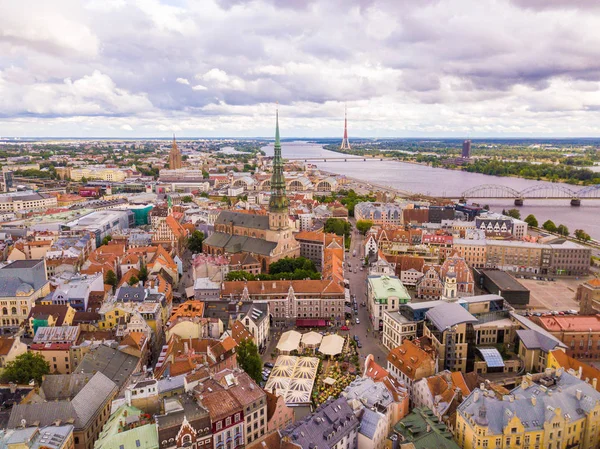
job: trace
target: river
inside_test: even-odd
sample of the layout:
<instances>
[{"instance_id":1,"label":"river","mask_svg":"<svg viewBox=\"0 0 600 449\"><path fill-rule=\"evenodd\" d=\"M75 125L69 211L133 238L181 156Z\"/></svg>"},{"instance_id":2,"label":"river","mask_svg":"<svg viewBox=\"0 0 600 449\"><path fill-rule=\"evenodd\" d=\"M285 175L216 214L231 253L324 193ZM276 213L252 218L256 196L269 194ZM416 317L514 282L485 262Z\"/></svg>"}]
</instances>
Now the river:
<instances>
[{"instance_id":1,"label":"river","mask_svg":"<svg viewBox=\"0 0 600 449\"><path fill-rule=\"evenodd\" d=\"M365 162L313 162L319 169L374 183L412 192L435 196L460 196L462 192L472 187L485 184L494 184L507 186L519 191L529 187L548 183L540 181L509 177L500 177L440 168L395 161L370 160ZM583 229L595 239L600 240L600 200L596 199L588 200L582 199L580 207L571 207L567 199L552 200L538 199L526 199L524 206L518 207L523 218L530 214L535 215L540 224L549 219L554 221L556 225L565 224L572 233L575 229ZM304 142L283 142L282 147L282 157L287 158L336 157L345 156L325 149L320 145ZM512 199L479 199L478 203L490 205L492 210L500 212L504 209L516 208ZM268 156L273 154L273 145L262 148ZM351 158L356 156L346 156Z\"/></svg>"}]
</instances>

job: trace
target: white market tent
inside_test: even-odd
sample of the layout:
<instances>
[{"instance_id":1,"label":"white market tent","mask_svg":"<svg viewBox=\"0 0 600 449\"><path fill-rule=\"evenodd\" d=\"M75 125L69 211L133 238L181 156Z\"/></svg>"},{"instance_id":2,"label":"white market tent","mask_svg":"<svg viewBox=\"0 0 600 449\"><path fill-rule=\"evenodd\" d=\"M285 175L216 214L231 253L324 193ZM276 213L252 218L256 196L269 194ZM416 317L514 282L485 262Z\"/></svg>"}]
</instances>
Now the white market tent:
<instances>
[{"instance_id":1,"label":"white market tent","mask_svg":"<svg viewBox=\"0 0 600 449\"><path fill-rule=\"evenodd\" d=\"M303 405L310 404L311 400L311 395L318 369L319 359L314 357L301 357L282 355L277 358L270 376L264 388L267 392L275 390L275 395L284 397L284 400L288 406Z\"/></svg>"},{"instance_id":2,"label":"white market tent","mask_svg":"<svg viewBox=\"0 0 600 449\"><path fill-rule=\"evenodd\" d=\"M326 355L333 356L341 353L343 349L345 340L344 338L340 336L335 334L331 334L324 337L320 346L319 349L320 352Z\"/></svg>"},{"instance_id":3,"label":"white market tent","mask_svg":"<svg viewBox=\"0 0 600 449\"><path fill-rule=\"evenodd\" d=\"M291 330L283 333L278 343L276 348L281 352L288 353L294 350L298 350L302 335L298 332L294 330Z\"/></svg>"},{"instance_id":4,"label":"white market tent","mask_svg":"<svg viewBox=\"0 0 600 449\"><path fill-rule=\"evenodd\" d=\"M303 333L301 342L302 346L311 348L315 348L318 347L321 342L323 338L324 337L320 334L316 332L312 331L309 332L304 334Z\"/></svg>"}]
</instances>

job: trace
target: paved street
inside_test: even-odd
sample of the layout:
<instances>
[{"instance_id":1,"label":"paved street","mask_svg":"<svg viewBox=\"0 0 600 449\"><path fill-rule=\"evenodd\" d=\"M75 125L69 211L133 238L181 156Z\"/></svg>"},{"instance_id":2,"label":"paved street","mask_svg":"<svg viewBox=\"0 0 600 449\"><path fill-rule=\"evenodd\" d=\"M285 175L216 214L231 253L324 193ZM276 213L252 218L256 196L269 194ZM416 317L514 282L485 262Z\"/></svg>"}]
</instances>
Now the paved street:
<instances>
[{"instance_id":1,"label":"paved street","mask_svg":"<svg viewBox=\"0 0 600 449\"><path fill-rule=\"evenodd\" d=\"M352 239L350 251L347 255L346 262L345 279L350 280L350 294L356 295L356 299L359 306L359 316L360 324L354 324L354 318L349 333L351 336L358 335L363 347L358 350L361 356L361 368L365 358L369 354L373 354L376 360L385 367L387 352L381 343L381 339L377 330L374 331L369 319L367 307L362 307L361 304L367 300L367 288L366 284L367 272L366 266L361 272L360 269L364 257L363 236L356 232L352 234ZM356 257L352 256L354 250L356 250Z\"/></svg>"}]
</instances>

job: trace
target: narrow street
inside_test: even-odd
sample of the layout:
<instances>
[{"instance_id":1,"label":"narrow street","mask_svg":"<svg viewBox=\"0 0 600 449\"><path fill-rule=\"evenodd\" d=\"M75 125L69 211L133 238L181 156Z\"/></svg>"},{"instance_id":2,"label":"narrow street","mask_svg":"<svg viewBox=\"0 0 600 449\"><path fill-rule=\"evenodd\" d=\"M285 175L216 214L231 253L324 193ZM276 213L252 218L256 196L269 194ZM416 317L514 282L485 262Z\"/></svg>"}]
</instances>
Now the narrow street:
<instances>
[{"instance_id":1,"label":"narrow street","mask_svg":"<svg viewBox=\"0 0 600 449\"><path fill-rule=\"evenodd\" d=\"M348 333L351 337L355 335L358 336L362 346L359 350L361 366L363 369L365 357L369 354L373 354L376 361L385 367L386 363L387 352L381 343L380 332L376 329L374 330L369 319L368 309L360 304L367 302L367 286L366 281L368 273L367 267L363 267L362 271L360 270L364 256L363 236L354 229L352 236L350 251L346 255L345 279L350 280L350 291L351 295L355 295L358 306L358 317L361 324L356 324L354 316ZM356 256L353 257L354 250L356 250Z\"/></svg>"}]
</instances>

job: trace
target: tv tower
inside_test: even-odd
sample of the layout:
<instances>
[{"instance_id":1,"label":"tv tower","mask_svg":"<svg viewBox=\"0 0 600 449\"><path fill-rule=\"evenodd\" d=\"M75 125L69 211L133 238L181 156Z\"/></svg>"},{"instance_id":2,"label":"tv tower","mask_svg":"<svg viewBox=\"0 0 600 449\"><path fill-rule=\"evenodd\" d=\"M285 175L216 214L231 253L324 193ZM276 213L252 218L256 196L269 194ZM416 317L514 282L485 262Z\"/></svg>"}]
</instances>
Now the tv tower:
<instances>
[{"instance_id":1,"label":"tv tower","mask_svg":"<svg viewBox=\"0 0 600 449\"><path fill-rule=\"evenodd\" d=\"M344 130L344 134L340 149L345 150L343 149L347 150L351 149L351 147L348 139L347 124L347 109L345 106L345 115Z\"/></svg>"}]
</instances>

